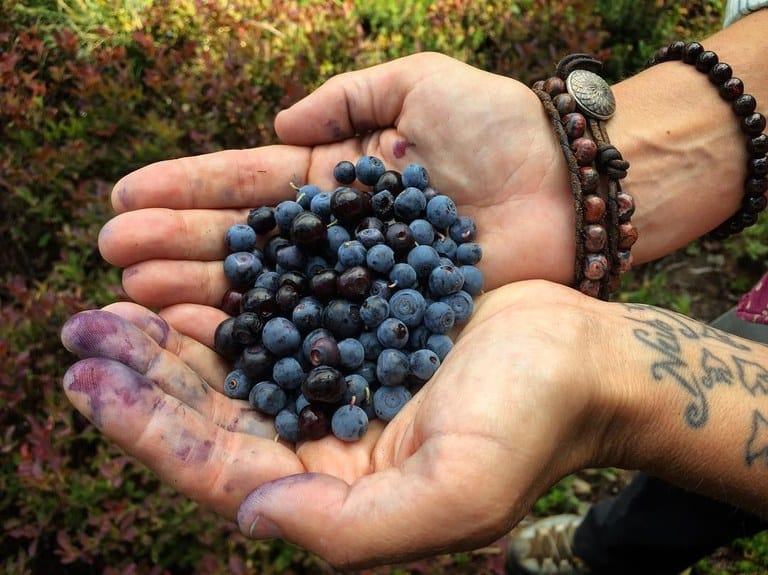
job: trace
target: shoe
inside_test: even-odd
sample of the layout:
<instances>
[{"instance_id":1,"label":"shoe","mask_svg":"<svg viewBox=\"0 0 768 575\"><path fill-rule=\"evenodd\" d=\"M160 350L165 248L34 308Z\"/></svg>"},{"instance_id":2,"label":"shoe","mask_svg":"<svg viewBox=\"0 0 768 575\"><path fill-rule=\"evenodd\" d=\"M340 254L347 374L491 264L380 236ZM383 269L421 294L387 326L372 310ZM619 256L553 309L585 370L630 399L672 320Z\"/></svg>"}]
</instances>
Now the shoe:
<instances>
[{"instance_id":1,"label":"shoe","mask_svg":"<svg viewBox=\"0 0 768 575\"><path fill-rule=\"evenodd\" d=\"M511 575L580 575L588 573L586 565L573 555L572 546L575 531L583 519L580 515L563 514L540 519L512 534L507 556L507 572Z\"/></svg>"}]
</instances>

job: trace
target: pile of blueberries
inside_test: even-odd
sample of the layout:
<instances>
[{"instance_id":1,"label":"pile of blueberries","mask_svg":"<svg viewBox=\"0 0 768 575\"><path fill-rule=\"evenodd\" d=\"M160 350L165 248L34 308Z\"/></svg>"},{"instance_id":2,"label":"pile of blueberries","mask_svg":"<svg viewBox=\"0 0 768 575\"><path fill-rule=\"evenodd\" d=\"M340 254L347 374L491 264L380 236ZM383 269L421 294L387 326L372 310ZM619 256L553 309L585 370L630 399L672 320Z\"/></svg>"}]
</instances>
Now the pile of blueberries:
<instances>
[{"instance_id":1,"label":"pile of blueberries","mask_svg":"<svg viewBox=\"0 0 768 575\"><path fill-rule=\"evenodd\" d=\"M473 218L457 214L456 203L430 186L428 171L421 164L410 164L400 172L388 168L375 156L362 156L356 163L340 161L332 173L339 186L329 192L309 183L296 189L296 199L250 210L246 223L229 227L224 238L229 252L223 268L231 287L222 306L230 315L215 331L215 350L233 363L223 388L230 398L245 399L258 411L275 417L277 436L289 442L318 439L330 433L344 441L356 441L366 433L371 418L390 421L420 387L430 379L452 347L451 329L468 320L473 310L473 297L482 291L483 279L477 265L482 255Z\"/></svg>"}]
</instances>

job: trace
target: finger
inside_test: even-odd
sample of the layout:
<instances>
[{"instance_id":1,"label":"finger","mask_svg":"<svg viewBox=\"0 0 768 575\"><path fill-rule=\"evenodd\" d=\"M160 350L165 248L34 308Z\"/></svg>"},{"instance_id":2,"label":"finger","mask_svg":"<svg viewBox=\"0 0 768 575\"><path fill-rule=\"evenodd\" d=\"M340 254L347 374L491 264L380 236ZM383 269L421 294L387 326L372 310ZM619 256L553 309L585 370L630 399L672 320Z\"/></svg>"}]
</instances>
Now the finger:
<instances>
[{"instance_id":1,"label":"finger","mask_svg":"<svg viewBox=\"0 0 768 575\"><path fill-rule=\"evenodd\" d=\"M211 306L219 306L225 293L230 287L224 275L222 260L209 262L180 260L149 260L132 265L123 270L122 281L123 287L127 295L136 302L148 307L165 307L182 302L186 302Z\"/></svg>"},{"instance_id":2,"label":"finger","mask_svg":"<svg viewBox=\"0 0 768 575\"><path fill-rule=\"evenodd\" d=\"M89 358L76 363L65 374L63 384L67 396L74 406L105 434L127 452L136 457L175 488L227 517L234 518L238 504L246 494L262 483L287 474L299 473L302 469L294 454L280 443L244 434L226 431L173 396L166 393L145 376L116 361L102 358Z\"/></svg>"},{"instance_id":3,"label":"finger","mask_svg":"<svg viewBox=\"0 0 768 575\"><path fill-rule=\"evenodd\" d=\"M310 149L300 147L278 145L246 150L230 150L203 155L159 162L142 168L124 177L115 184L112 193L112 204L117 213L151 207L163 207L175 209L246 208L261 204L272 204L296 194L289 184L304 182L310 162Z\"/></svg>"},{"instance_id":4,"label":"finger","mask_svg":"<svg viewBox=\"0 0 768 575\"><path fill-rule=\"evenodd\" d=\"M283 142L299 145L314 145L342 140L377 129L395 126L409 92L435 68L436 62L441 62L442 56L435 54L418 54L358 71L341 74L332 78L308 96L286 110L280 112L275 119L275 130Z\"/></svg>"},{"instance_id":5,"label":"finger","mask_svg":"<svg viewBox=\"0 0 768 575\"><path fill-rule=\"evenodd\" d=\"M162 317L179 332L192 339L212 349L214 348L214 333L219 324L229 317L225 312L213 307L202 305L184 303L174 305L164 308L159 312Z\"/></svg>"},{"instance_id":6,"label":"finger","mask_svg":"<svg viewBox=\"0 0 768 575\"><path fill-rule=\"evenodd\" d=\"M129 321L113 313L101 310L94 310L79 313L66 322L62 330L62 341L65 347L82 358L102 358L117 361L151 381L164 392L200 414L214 424L229 430L274 438L275 431L271 418L262 415L246 402L233 400L218 392L178 356L162 348L155 341ZM200 344L197 351L202 354L198 361L218 362L218 356ZM221 372L214 381L223 383L225 373Z\"/></svg>"},{"instance_id":7,"label":"finger","mask_svg":"<svg viewBox=\"0 0 768 575\"><path fill-rule=\"evenodd\" d=\"M224 312L207 306L179 305L193 309L184 316L188 319L178 324L172 312L170 319L165 316L166 310L161 310L160 314L156 314L145 308L130 302L120 302L103 307L103 311L113 313L122 317L135 325L162 347L178 357L214 389L223 394L223 383L230 367L226 361L213 351L213 335L217 326L228 317Z\"/></svg>"},{"instance_id":8,"label":"finger","mask_svg":"<svg viewBox=\"0 0 768 575\"><path fill-rule=\"evenodd\" d=\"M480 471L468 474L465 453L474 453L477 446L473 441L443 437L430 441L399 467L392 467L361 478L351 484L329 474L303 474L277 480L259 487L245 499L238 512L238 525L245 535L257 538L280 537L311 550L336 566L351 567L402 561L450 549L455 551L478 547L499 537L510 524L509 511L497 497L473 497L471 491L484 484Z\"/></svg>"},{"instance_id":9,"label":"finger","mask_svg":"<svg viewBox=\"0 0 768 575\"><path fill-rule=\"evenodd\" d=\"M224 237L227 229L234 224L245 223L247 216L247 210L174 210L163 208L150 208L120 214L103 226L99 234L99 248L103 258L115 266L126 267L138 262L155 259L211 261L209 260L223 260L227 253Z\"/></svg>"}]
</instances>

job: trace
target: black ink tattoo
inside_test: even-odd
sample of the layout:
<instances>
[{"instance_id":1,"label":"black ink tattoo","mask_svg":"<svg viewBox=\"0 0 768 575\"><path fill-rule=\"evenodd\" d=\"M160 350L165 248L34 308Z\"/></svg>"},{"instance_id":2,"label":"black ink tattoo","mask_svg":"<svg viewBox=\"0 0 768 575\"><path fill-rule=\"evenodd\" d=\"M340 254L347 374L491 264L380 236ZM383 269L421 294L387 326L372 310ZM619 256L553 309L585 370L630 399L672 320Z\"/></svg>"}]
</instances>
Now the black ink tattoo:
<instances>
[{"instance_id":1,"label":"black ink tattoo","mask_svg":"<svg viewBox=\"0 0 768 575\"><path fill-rule=\"evenodd\" d=\"M651 364L651 372L654 378L659 381L669 376L680 385L692 398L685 411L685 420L691 428L700 428L709 420L709 401L706 393L717 385L730 386L736 379L735 373L739 374L741 381L745 382L741 365L736 363L734 368L730 360L736 361L736 356L724 359L702 345L709 341L713 340L726 345L737 351L749 351L750 347L727 334L704 324L700 324L674 312L640 304L630 304L626 306L630 314L654 312L654 317L641 318L634 314L626 317L641 326L632 331L637 340L659 353L662 356ZM691 366L683 357L683 344L687 341L697 341L700 345L699 366ZM768 381L759 380L762 385L768 386Z\"/></svg>"},{"instance_id":2,"label":"black ink tattoo","mask_svg":"<svg viewBox=\"0 0 768 575\"><path fill-rule=\"evenodd\" d=\"M756 409L752 415L752 425L751 434L747 442L745 458L748 465L751 466L756 462L761 461L768 466L768 419Z\"/></svg>"},{"instance_id":3,"label":"black ink tattoo","mask_svg":"<svg viewBox=\"0 0 768 575\"><path fill-rule=\"evenodd\" d=\"M733 358L737 367L739 378L742 384L753 396L762 395L768 395L768 370L759 364L734 356Z\"/></svg>"}]
</instances>

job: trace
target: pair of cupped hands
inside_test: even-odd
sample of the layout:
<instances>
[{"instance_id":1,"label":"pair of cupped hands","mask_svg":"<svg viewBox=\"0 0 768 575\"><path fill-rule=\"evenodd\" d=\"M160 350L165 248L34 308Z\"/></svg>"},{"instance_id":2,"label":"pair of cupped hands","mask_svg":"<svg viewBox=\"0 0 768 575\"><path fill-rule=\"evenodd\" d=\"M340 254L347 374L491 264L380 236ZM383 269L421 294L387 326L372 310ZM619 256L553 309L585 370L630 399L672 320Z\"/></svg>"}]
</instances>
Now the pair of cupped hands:
<instances>
[{"instance_id":1,"label":"pair of cupped hands","mask_svg":"<svg viewBox=\"0 0 768 575\"><path fill-rule=\"evenodd\" d=\"M121 302L73 316L62 329L63 344L81 358L64 375L64 388L73 405L111 439L184 494L234 521L249 537L281 537L314 552L336 566L361 566L477 547L497 539L521 519L544 491L565 474L600 461L610 413L598 412L599 373L586 350L595 345L608 357L613 305L592 300L565 286L573 275L574 221L565 165L537 97L524 85L435 54L419 54L361 71L339 75L276 117L275 128L283 144L159 162L127 175L115 185L111 200L117 215L102 228L98 247L106 260L124 269L123 288L135 303ZM293 197L291 182L333 187L332 169L337 161L371 154L382 158L389 167L400 168L413 161L427 166L433 184L477 222L486 290L438 373L386 427L375 420L361 442L345 443L330 437L293 446L276 440L272 421L222 394L227 366L212 349L214 328L227 316L218 307L227 288L222 269L225 229L243 221L250 208Z\"/></svg>"}]
</instances>

